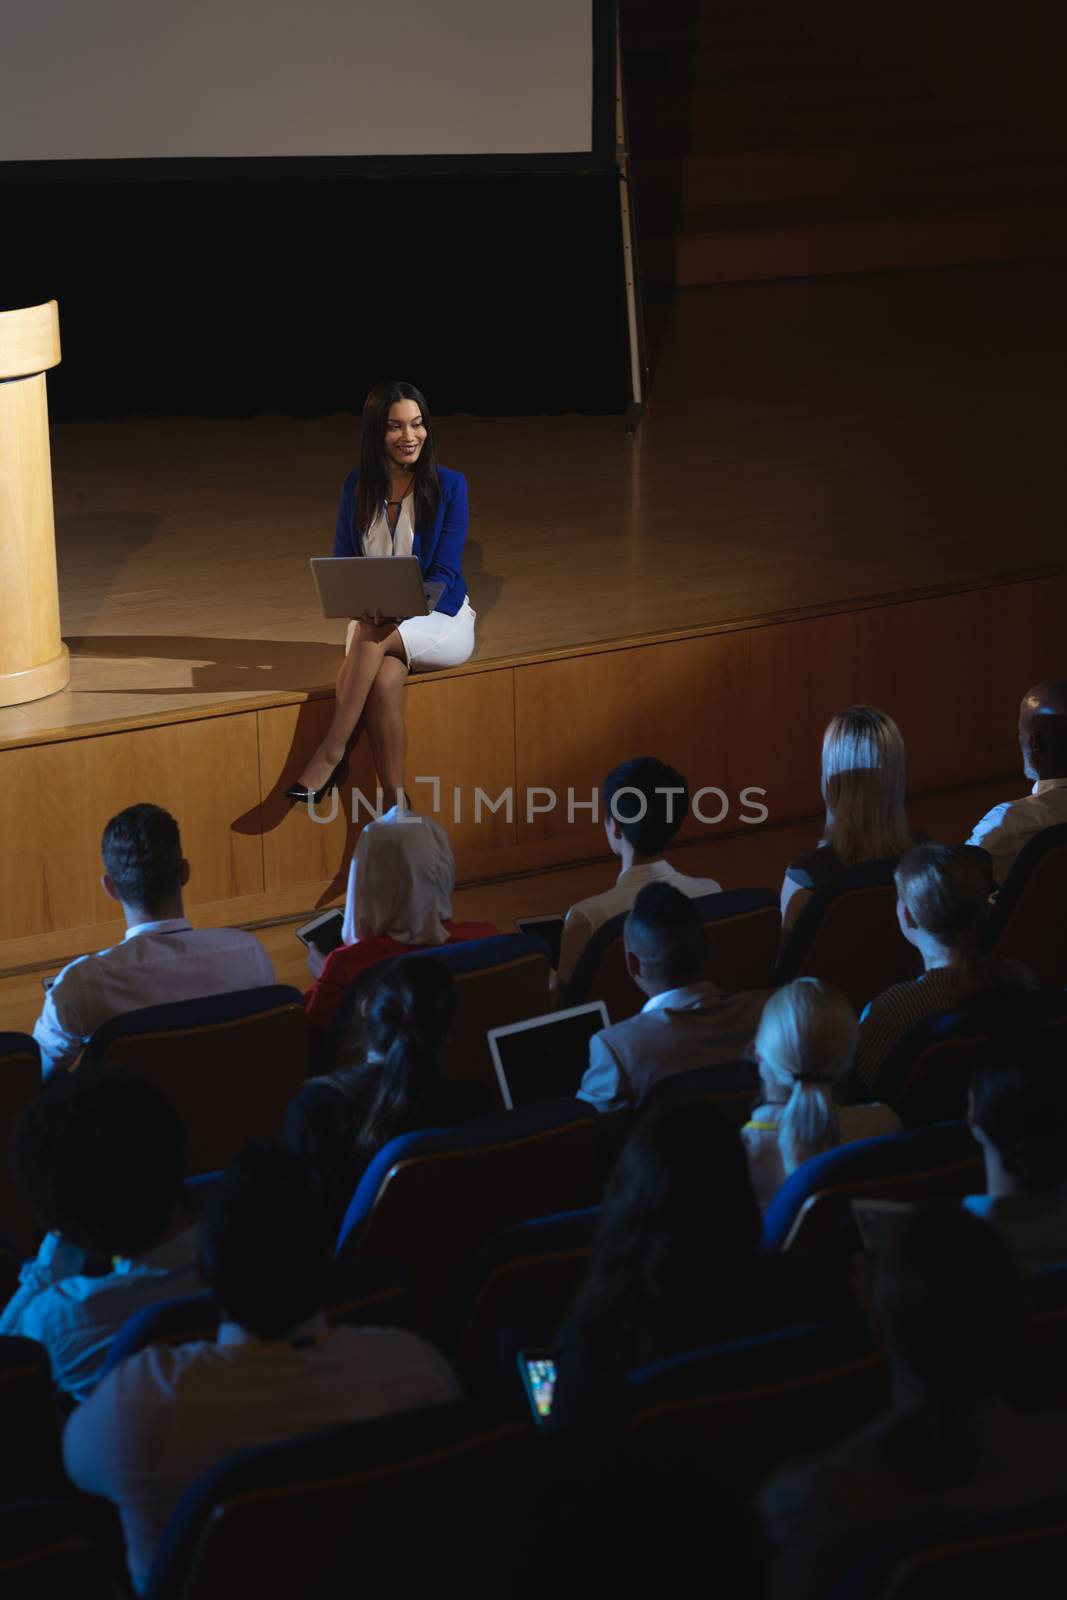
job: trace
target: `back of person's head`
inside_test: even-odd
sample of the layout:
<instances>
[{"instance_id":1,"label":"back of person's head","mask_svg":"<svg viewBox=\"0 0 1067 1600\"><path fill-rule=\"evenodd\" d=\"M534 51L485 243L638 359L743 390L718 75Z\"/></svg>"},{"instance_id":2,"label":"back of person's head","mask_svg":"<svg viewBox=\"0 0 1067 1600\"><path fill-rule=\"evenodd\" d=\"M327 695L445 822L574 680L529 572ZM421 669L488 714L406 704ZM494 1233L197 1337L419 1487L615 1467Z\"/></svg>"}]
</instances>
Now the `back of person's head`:
<instances>
[{"instance_id":1,"label":"back of person's head","mask_svg":"<svg viewBox=\"0 0 1067 1600\"><path fill-rule=\"evenodd\" d=\"M372 969L361 993L360 1007L363 1045L369 1059L358 1075L372 1087L369 1108L359 1133L359 1148L370 1154L392 1138L417 1126L419 1115L440 1083L439 1056L455 1017L455 986L451 973L442 961L429 957L410 956L388 961Z\"/></svg>"},{"instance_id":2,"label":"back of person's head","mask_svg":"<svg viewBox=\"0 0 1067 1600\"><path fill-rule=\"evenodd\" d=\"M970 1121L977 1134L997 1151L1004 1169L1023 1191L1052 1190L1067 1182L1067 1050L1062 1039L1047 1028L1021 1026L995 1035L976 1059L972 1071Z\"/></svg>"},{"instance_id":3,"label":"back of person's head","mask_svg":"<svg viewBox=\"0 0 1067 1600\"><path fill-rule=\"evenodd\" d=\"M104 830L101 847L104 868L123 904L150 911L165 906L180 894L183 862L178 823L165 809L150 803L140 803L129 807L110 819Z\"/></svg>"},{"instance_id":4,"label":"back of person's head","mask_svg":"<svg viewBox=\"0 0 1067 1600\"><path fill-rule=\"evenodd\" d=\"M618 822L623 838L639 856L656 856L663 852L682 824L688 812L689 798L686 780L674 769L657 758L645 756L631 759L614 768L603 782L605 821L612 819Z\"/></svg>"},{"instance_id":5,"label":"back of person's head","mask_svg":"<svg viewBox=\"0 0 1067 1600\"><path fill-rule=\"evenodd\" d=\"M753 1192L747 1158L738 1134L708 1102L698 1101L667 1105L640 1118L621 1152L606 1189L589 1273L575 1307L575 1316L597 1344L617 1350L625 1364L635 1365L690 1337L701 1340L719 1308L728 1320L732 1300L757 1255L762 1224Z\"/></svg>"},{"instance_id":6,"label":"back of person's head","mask_svg":"<svg viewBox=\"0 0 1067 1600\"><path fill-rule=\"evenodd\" d=\"M318 1312L323 1275L329 1260L330 1244L326 1215L300 1156L280 1145L254 1144L243 1150L211 1190L201 1214L199 1236L202 1274L229 1318L262 1340L280 1339Z\"/></svg>"},{"instance_id":7,"label":"back of person's head","mask_svg":"<svg viewBox=\"0 0 1067 1600\"><path fill-rule=\"evenodd\" d=\"M387 936L413 946L444 944L449 934L443 923L451 917L451 897L454 881L454 857L444 829L432 819L393 811L362 829L351 864L345 914L344 937L348 944L359 938Z\"/></svg>"},{"instance_id":8,"label":"back of person's head","mask_svg":"<svg viewBox=\"0 0 1067 1600\"><path fill-rule=\"evenodd\" d=\"M834 1096L834 1080L851 1065L858 1038L858 1021L850 1003L836 986L815 977L802 977L780 988L768 1000L761 1015L755 1047L765 1091L772 1103L784 1105L779 1126L779 1149L787 1174L812 1156L839 1143L840 1132Z\"/></svg>"},{"instance_id":9,"label":"back of person's head","mask_svg":"<svg viewBox=\"0 0 1067 1600\"><path fill-rule=\"evenodd\" d=\"M16 1177L42 1224L95 1257L139 1257L163 1241L174 1224L180 1203L182 1176L182 1130L175 1111L151 1084L119 1069L84 1066L72 1073L53 1075L16 1122L11 1156Z\"/></svg>"},{"instance_id":10,"label":"back of person's head","mask_svg":"<svg viewBox=\"0 0 1067 1600\"><path fill-rule=\"evenodd\" d=\"M1000 1391L1011 1342L1024 1316L1022 1274L1009 1246L995 1228L958 1206L946 1202L923 1207L905 1217L892 1232L879 1257L875 1277L875 1311L896 1369L907 1381L911 1401L944 1416Z\"/></svg>"},{"instance_id":11,"label":"back of person's head","mask_svg":"<svg viewBox=\"0 0 1067 1600\"><path fill-rule=\"evenodd\" d=\"M700 981L706 975L707 949L702 919L695 903L674 886L664 882L651 882L640 890L624 925L625 946L639 962L642 977L655 984L667 983L680 987Z\"/></svg>"},{"instance_id":12,"label":"back of person's head","mask_svg":"<svg viewBox=\"0 0 1067 1600\"><path fill-rule=\"evenodd\" d=\"M896 868L895 879L899 897L917 928L933 937L948 948L966 953L976 950L978 938L986 913L988 892L986 872L980 852L931 842L914 847L903 856Z\"/></svg>"},{"instance_id":13,"label":"back of person's head","mask_svg":"<svg viewBox=\"0 0 1067 1600\"><path fill-rule=\"evenodd\" d=\"M822 792L826 807L823 843L831 847L844 865L896 857L909 848L911 841L905 810L906 768L904 743L896 723L885 713L866 706L853 706L833 715L825 731L822 750Z\"/></svg>"}]
</instances>

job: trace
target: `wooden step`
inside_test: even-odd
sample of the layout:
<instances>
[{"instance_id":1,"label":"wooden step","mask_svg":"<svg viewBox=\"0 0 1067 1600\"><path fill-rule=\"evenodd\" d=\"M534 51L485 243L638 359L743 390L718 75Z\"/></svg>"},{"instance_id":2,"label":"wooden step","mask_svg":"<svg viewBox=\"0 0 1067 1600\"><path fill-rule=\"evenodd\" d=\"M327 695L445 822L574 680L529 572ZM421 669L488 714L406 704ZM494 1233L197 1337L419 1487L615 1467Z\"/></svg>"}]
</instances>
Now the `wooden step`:
<instances>
[{"instance_id":1,"label":"wooden step","mask_svg":"<svg viewBox=\"0 0 1067 1600\"><path fill-rule=\"evenodd\" d=\"M685 286L1012 260L1054 254L1054 241L1067 240L1067 208L1063 204L1021 205L939 211L907 216L870 216L677 234L642 241L642 268L646 283Z\"/></svg>"}]
</instances>

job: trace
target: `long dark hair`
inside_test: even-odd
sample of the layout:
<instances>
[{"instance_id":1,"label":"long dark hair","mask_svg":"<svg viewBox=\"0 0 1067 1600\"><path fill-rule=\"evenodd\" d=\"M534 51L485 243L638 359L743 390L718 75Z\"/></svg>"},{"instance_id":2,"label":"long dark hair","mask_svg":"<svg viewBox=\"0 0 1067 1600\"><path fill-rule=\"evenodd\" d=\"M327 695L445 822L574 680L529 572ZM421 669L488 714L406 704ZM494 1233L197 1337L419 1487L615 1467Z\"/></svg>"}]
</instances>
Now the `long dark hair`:
<instances>
[{"instance_id":1,"label":"long dark hair","mask_svg":"<svg viewBox=\"0 0 1067 1600\"><path fill-rule=\"evenodd\" d=\"M761 1224L742 1141L711 1104L698 1101L666 1106L641 1118L619 1157L605 1195L589 1273L571 1315L603 1360L623 1371L671 1351L703 1344L721 1332L728 1338L760 1244Z\"/></svg>"},{"instance_id":2,"label":"long dark hair","mask_svg":"<svg viewBox=\"0 0 1067 1600\"><path fill-rule=\"evenodd\" d=\"M361 1099L365 1093L367 1106L356 1141L358 1153L369 1157L391 1139L420 1125L420 1117L430 1110L441 1083L438 1058L455 1014L455 994L452 976L445 964L430 957L403 957L374 967L361 999L361 1030L363 1045L369 1056L352 1074L352 1088Z\"/></svg>"},{"instance_id":3,"label":"long dark hair","mask_svg":"<svg viewBox=\"0 0 1067 1600\"><path fill-rule=\"evenodd\" d=\"M361 460L355 500L356 531L362 536L369 530L389 494L390 482L385 456L385 441L390 409L398 401L411 399L419 408L427 436L414 467L414 527L420 529L433 525L441 493L437 456L431 417L424 397L417 388L406 382L392 380L379 383L370 391L364 404L361 443Z\"/></svg>"}]
</instances>

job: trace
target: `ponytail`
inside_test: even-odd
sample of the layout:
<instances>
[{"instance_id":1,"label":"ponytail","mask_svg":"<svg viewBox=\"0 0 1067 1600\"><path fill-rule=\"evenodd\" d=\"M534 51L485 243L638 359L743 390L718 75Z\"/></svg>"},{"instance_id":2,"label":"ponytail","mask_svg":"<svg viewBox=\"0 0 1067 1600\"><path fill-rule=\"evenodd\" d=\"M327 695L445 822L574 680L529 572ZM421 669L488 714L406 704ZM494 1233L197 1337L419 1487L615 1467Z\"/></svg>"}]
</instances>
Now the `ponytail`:
<instances>
[{"instance_id":1,"label":"ponytail","mask_svg":"<svg viewBox=\"0 0 1067 1600\"><path fill-rule=\"evenodd\" d=\"M779 1149L787 1175L807 1159L840 1143L840 1129L833 1088L835 1078L850 1066L855 1051L858 1028L856 1016L847 999L832 985L816 978L799 978L777 990L764 1007L756 1039L756 1053L765 1087L782 1109L778 1125Z\"/></svg>"},{"instance_id":2,"label":"ponytail","mask_svg":"<svg viewBox=\"0 0 1067 1600\"><path fill-rule=\"evenodd\" d=\"M779 1147L784 1168L788 1176L805 1161L840 1142L840 1129L837 1111L832 1094L832 1079L805 1075L801 1075L794 1080L794 1085L779 1122Z\"/></svg>"},{"instance_id":3,"label":"ponytail","mask_svg":"<svg viewBox=\"0 0 1067 1600\"><path fill-rule=\"evenodd\" d=\"M440 1084L438 1056L452 1022L455 1006L453 979L446 966L431 957L404 957L377 967L361 1003L363 1039L368 1055L357 1074L358 1086L367 1094L367 1107L357 1139L357 1150L369 1157L391 1139L420 1125Z\"/></svg>"}]
</instances>

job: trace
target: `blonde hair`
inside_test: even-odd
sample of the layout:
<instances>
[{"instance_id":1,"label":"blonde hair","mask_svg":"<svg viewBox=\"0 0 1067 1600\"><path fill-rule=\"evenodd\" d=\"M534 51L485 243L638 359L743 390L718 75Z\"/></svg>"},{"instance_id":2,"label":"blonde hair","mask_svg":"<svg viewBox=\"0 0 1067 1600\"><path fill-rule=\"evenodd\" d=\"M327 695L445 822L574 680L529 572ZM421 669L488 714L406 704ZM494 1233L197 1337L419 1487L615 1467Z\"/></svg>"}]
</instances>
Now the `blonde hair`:
<instances>
[{"instance_id":1,"label":"blonde hair","mask_svg":"<svg viewBox=\"0 0 1067 1600\"><path fill-rule=\"evenodd\" d=\"M756 1053L767 1090L774 1084L781 1090L784 1109L778 1126L780 1155L787 1175L812 1156L841 1142L832 1081L851 1064L857 1046L858 1022L852 1007L840 990L819 978L801 977L777 990L764 1007L755 1042Z\"/></svg>"},{"instance_id":2,"label":"blonde hair","mask_svg":"<svg viewBox=\"0 0 1067 1600\"><path fill-rule=\"evenodd\" d=\"M833 848L842 865L898 857L912 846L905 808L906 764L904 743L896 723L885 713L866 706L851 706L833 716L825 731L822 749L822 794L827 808L822 844Z\"/></svg>"}]
</instances>

